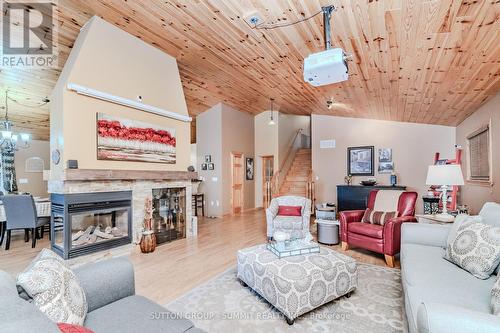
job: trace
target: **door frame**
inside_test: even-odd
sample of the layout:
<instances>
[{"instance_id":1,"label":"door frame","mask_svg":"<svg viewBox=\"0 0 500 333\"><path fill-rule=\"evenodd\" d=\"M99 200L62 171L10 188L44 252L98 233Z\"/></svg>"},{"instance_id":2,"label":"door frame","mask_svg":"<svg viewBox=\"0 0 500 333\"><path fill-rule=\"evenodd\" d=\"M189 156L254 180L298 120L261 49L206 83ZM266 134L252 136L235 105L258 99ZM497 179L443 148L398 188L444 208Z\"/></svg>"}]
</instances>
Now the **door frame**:
<instances>
[{"instance_id":1,"label":"door frame","mask_svg":"<svg viewBox=\"0 0 500 333\"><path fill-rule=\"evenodd\" d=\"M275 155L264 155L259 157L261 157L261 164L262 168L261 172L262 182L261 186L262 190L262 199L263 207L267 209L266 200L266 186L265 188L266 181L265 177L266 175L265 160L268 159L272 159L273 163L273 172L271 176L271 179L274 175L275 169ZM272 194L270 199L268 200L272 199Z\"/></svg>"},{"instance_id":2,"label":"door frame","mask_svg":"<svg viewBox=\"0 0 500 333\"><path fill-rule=\"evenodd\" d=\"M236 151L232 151L230 155L231 175L231 195L230 199L231 207L231 215L234 215L243 212L244 208L244 197L245 179L244 175L246 171L245 168L246 167L244 163L245 159L244 153ZM234 199L234 157L239 155L241 162L241 209L239 213L236 213L235 214Z\"/></svg>"}]
</instances>

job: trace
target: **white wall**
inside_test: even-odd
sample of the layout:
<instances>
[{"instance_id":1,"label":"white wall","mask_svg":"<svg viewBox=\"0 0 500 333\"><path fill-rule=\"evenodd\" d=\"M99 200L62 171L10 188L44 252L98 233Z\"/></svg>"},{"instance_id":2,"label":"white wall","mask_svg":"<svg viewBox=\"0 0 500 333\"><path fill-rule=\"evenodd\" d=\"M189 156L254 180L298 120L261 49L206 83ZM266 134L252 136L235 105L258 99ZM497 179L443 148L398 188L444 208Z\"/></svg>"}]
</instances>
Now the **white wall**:
<instances>
[{"instance_id":1,"label":"white wall","mask_svg":"<svg viewBox=\"0 0 500 333\"><path fill-rule=\"evenodd\" d=\"M316 182L316 194L318 202L330 201L337 202L336 185L344 183L344 178L347 173L347 147L358 146L375 146L375 176L380 184L389 184L390 174L378 174L378 148L392 148L395 172L398 177L398 184L405 185L411 190L417 191L419 195L417 206L417 211L422 212L422 203L421 196L426 193L428 187L425 183L428 166L432 164L435 152L440 152L443 158L453 158L456 128L452 127L432 125L375 120L318 115L312 115L312 149L313 171L318 178ZM319 149L320 140L336 139L336 149ZM362 177L353 177L353 183L358 184Z\"/></svg>"},{"instance_id":2,"label":"white wall","mask_svg":"<svg viewBox=\"0 0 500 333\"><path fill-rule=\"evenodd\" d=\"M242 152L244 157L254 157L254 123L253 116L234 109L226 105L220 103L197 116L196 132L197 138L197 169L204 180L200 186L199 191L205 194L207 215L219 217L231 213L231 152ZM255 207L254 180L244 180L244 209L250 209ZM211 155L215 170L201 170L201 165L205 160L205 155Z\"/></svg>"},{"instance_id":3,"label":"white wall","mask_svg":"<svg viewBox=\"0 0 500 333\"><path fill-rule=\"evenodd\" d=\"M197 116L196 137L197 135L197 163L196 168L199 174L204 180L199 187L199 192L204 193L206 204L206 210L205 214L208 216L223 216L222 199L222 108L221 103L217 105L204 112ZM215 166L214 170L201 170L201 164L205 162L205 155L210 155Z\"/></svg>"},{"instance_id":4,"label":"white wall","mask_svg":"<svg viewBox=\"0 0 500 333\"><path fill-rule=\"evenodd\" d=\"M30 147L25 149L21 149L15 152L15 165L18 188L19 192L28 192L35 196L40 196L44 197L48 195L47 190L47 182L43 180L43 172L35 173L25 171L25 163L28 158L33 157L40 157L44 162L44 168L48 170L50 167L50 144L48 141L34 140L30 140ZM23 179L28 182L23 184Z\"/></svg>"},{"instance_id":5,"label":"white wall","mask_svg":"<svg viewBox=\"0 0 500 333\"><path fill-rule=\"evenodd\" d=\"M491 126L490 130L491 136L493 182L493 186L485 185L481 185L477 183L467 182L461 189L460 203L468 205L472 214L478 213L484 203L489 201L500 202L500 186L494 184L500 180L500 92L494 97L461 123L457 128L456 138L456 142L463 147L464 151L462 159L462 166L464 177L467 177L467 170L468 166L467 155L467 136L476 130L487 124L491 121Z\"/></svg>"}]
</instances>

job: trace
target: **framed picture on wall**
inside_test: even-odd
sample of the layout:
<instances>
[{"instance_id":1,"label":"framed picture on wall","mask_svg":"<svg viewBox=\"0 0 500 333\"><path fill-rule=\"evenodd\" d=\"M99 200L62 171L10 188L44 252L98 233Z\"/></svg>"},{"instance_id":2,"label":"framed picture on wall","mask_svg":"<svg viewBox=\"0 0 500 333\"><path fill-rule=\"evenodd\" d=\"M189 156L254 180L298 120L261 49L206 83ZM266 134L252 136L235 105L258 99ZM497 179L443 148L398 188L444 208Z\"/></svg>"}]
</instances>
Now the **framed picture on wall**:
<instances>
[{"instance_id":1,"label":"framed picture on wall","mask_svg":"<svg viewBox=\"0 0 500 333\"><path fill-rule=\"evenodd\" d=\"M208 170L214 170L214 163L209 163L208 166Z\"/></svg>"},{"instance_id":2,"label":"framed picture on wall","mask_svg":"<svg viewBox=\"0 0 500 333\"><path fill-rule=\"evenodd\" d=\"M253 180L254 178L254 159L252 158L246 158L246 180Z\"/></svg>"},{"instance_id":3,"label":"framed picture on wall","mask_svg":"<svg viewBox=\"0 0 500 333\"><path fill-rule=\"evenodd\" d=\"M392 162L392 149L390 148L382 148L378 150L379 163L380 162Z\"/></svg>"},{"instance_id":4,"label":"framed picture on wall","mask_svg":"<svg viewBox=\"0 0 500 333\"><path fill-rule=\"evenodd\" d=\"M362 146L360 147L347 147L347 162L348 174L355 176L374 176L374 146Z\"/></svg>"},{"instance_id":5,"label":"framed picture on wall","mask_svg":"<svg viewBox=\"0 0 500 333\"><path fill-rule=\"evenodd\" d=\"M210 163L211 161L211 155L205 155L205 163Z\"/></svg>"},{"instance_id":6,"label":"framed picture on wall","mask_svg":"<svg viewBox=\"0 0 500 333\"><path fill-rule=\"evenodd\" d=\"M378 172L383 174L384 173L392 173L394 170L394 166L393 162L379 162L378 168Z\"/></svg>"},{"instance_id":7,"label":"framed picture on wall","mask_svg":"<svg viewBox=\"0 0 500 333\"><path fill-rule=\"evenodd\" d=\"M201 166L201 170L207 170L207 163L202 163Z\"/></svg>"}]
</instances>

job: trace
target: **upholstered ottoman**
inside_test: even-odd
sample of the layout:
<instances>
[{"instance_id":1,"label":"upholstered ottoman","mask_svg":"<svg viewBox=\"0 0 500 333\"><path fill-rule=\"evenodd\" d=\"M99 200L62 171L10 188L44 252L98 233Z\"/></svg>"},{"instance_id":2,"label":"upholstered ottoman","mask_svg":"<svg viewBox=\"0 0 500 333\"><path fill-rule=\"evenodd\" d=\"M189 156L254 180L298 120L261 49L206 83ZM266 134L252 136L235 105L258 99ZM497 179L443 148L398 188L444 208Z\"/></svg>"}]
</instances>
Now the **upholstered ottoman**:
<instances>
[{"instance_id":1,"label":"upholstered ottoman","mask_svg":"<svg viewBox=\"0 0 500 333\"><path fill-rule=\"evenodd\" d=\"M357 266L355 260L338 252L322 247L320 253L293 256L280 259L267 249L265 244L237 251L237 276L245 284L263 297L285 316L289 324L293 324L295 318L335 299L345 295L349 297L351 292L357 287Z\"/></svg>"}]
</instances>

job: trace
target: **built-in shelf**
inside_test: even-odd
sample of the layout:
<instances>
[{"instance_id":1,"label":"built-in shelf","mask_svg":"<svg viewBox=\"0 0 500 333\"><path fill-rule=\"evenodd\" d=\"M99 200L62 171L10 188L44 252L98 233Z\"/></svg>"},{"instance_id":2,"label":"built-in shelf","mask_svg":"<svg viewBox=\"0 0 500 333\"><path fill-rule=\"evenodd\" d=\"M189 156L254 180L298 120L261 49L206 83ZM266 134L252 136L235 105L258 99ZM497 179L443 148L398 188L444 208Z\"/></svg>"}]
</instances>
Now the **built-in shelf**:
<instances>
[{"instance_id":1,"label":"built-in shelf","mask_svg":"<svg viewBox=\"0 0 500 333\"><path fill-rule=\"evenodd\" d=\"M65 169L61 180L66 181L75 181L98 180L106 181L107 180L189 180L197 178L198 176L197 172L182 171L173 171L129 170L117 170L95 169Z\"/></svg>"}]
</instances>

